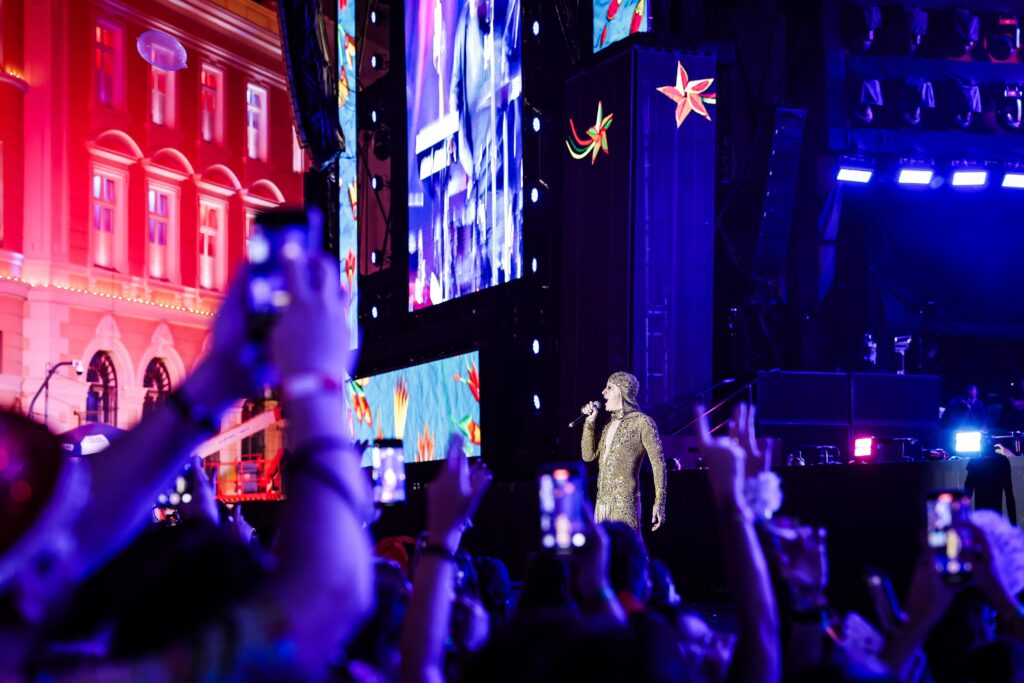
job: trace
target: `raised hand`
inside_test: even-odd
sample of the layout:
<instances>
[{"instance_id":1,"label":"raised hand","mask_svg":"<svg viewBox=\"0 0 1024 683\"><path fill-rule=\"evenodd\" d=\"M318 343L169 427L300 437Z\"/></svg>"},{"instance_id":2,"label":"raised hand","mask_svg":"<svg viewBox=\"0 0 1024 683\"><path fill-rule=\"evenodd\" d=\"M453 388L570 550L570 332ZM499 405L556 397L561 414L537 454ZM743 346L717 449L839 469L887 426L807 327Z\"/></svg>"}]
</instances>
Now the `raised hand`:
<instances>
[{"instance_id":1,"label":"raised hand","mask_svg":"<svg viewBox=\"0 0 1024 683\"><path fill-rule=\"evenodd\" d=\"M712 437L703 407L698 405L696 411L698 434L698 442L700 454L708 468L711 487L716 506L720 509L734 508L741 512L749 514L742 492L745 475L746 453L734 437Z\"/></svg>"},{"instance_id":2,"label":"raised hand","mask_svg":"<svg viewBox=\"0 0 1024 683\"><path fill-rule=\"evenodd\" d=\"M427 512L428 536L433 543L444 543L453 553L457 548L462 532L468 525L491 481L492 475L482 463L478 462L470 466L463 448L464 439L456 433L449 441L447 457L438 476L427 488Z\"/></svg>"},{"instance_id":3,"label":"raised hand","mask_svg":"<svg viewBox=\"0 0 1024 683\"><path fill-rule=\"evenodd\" d=\"M771 542L767 544L769 557L778 574L791 588L795 610L802 611L826 605L825 593L828 577L825 529L799 525L790 519L781 516L764 528Z\"/></svg>"}]
</instances>

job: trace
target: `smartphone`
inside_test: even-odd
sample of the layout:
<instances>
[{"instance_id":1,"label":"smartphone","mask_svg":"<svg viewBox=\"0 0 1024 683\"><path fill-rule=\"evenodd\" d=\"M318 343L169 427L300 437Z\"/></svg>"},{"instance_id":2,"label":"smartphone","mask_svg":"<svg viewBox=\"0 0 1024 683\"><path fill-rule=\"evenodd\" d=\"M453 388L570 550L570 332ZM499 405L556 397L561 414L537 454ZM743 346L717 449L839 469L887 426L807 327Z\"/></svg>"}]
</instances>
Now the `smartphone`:
<instances>
[{"instance_id":1,"label":"smartphone","mask_svg":"<svg viewBox=\"0 0 1024 683\"><path fill-rule=\"evenodd\" d=\"M539 476L540 527L542 548L561 554L567 554L585 546L586 542L583 508L585 492L585 476L581 467L575 463L548 466Z\"/></svg>"},{"instance_id":2,"label":"smartphone","mask_svg":"<svg viewBox=\"0 0 1024 683\"><path fill-rule=\"evenodd\" d=\"M406 498L406 492L405 483L406 477L404 465L405 461L403 442L399 440L386 440L377 440L369 447L370 451L371 476L375 503L387 505L405 502Z\"/></svg>"},{"instance_id":3,"label":"smartphone","mask_svg":"<svg viewBox=\"0 0 1024 683\"><path fill-rule=\"evenodd\" d=\"M283 266L286 255L290 250L298 250L307 254L319 253L321 249L321 213L313 206L308 210L293 208L282 208L261 212L256 215L253 230L246 245L250 270L247 295L247 305L251 316L264 323L272 320L287 308L291 299Z\"/></svg>"},{"instance_id":4,"label":"smartphone","mask_svg":"<svg viewBox=\"0 0 1024 683\"><path fill-rule=\"evenodd\" d=\"M970 498L963 490L943 490L931 493L926 500L927 524L927 542L932 555L936 571L949 583L958 583L969 579L973 568L969 559L963 557L969 539L960 532L956 525L966 520L970 509Z\"/></svg>"}]
</instances>

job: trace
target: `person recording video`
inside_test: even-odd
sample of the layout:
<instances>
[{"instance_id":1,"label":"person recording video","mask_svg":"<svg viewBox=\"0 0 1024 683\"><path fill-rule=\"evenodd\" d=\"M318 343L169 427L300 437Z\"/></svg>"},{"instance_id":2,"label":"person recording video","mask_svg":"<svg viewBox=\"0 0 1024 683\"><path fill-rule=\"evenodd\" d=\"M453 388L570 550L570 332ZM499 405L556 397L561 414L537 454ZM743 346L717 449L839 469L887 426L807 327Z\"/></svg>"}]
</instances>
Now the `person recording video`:
<instances>
[{"instance_id":1,"label":"person recording video","mask_svg":"<svg viewBox=\"0 0 1024 683\"><path fill-rule=\"evenodd\" d=\"M603 430L595 446L595 425L598 411L592 403L584 406L582 411L586 416L581 445L583 460L589 462L598 459L598 489L595 507L596 522L621 521L639 531L641 515L639 488L639 473L644 452L651 461L656 492L652 512L652 531L658 529L665 520L666 483L665 462L658 430L654 420L640 411L637 401L639 386L637 377L625 372L616 372L611 375L602 393L605 400L605 410L611 413L612 420Z\"/></svg>"}]
</instances>

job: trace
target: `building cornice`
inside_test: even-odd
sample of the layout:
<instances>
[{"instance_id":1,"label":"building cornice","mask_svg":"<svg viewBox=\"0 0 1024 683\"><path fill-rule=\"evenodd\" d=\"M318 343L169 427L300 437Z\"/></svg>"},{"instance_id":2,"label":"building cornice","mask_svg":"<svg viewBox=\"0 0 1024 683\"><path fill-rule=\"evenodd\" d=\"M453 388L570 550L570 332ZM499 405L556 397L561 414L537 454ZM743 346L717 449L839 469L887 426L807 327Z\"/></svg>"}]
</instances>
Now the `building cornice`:
<instances>
[{"instance_id":1,"label":"building cornice","mask_svg":"<svg viewBox=\"0 0 1024 683\"><path fill-rule=\"evenodd\" d=\"M234 42L241 44L260 53L270 61L284 64L278 35L216 3L205 0L152 0L153 4L168 8L180 14L184 18L201 16L204 23ZM229 64L260 78L276 87L287 88L287 82L283 72L278 72L257 63L242 58L232 51L199 36L186 28L187 23L171 24L151 15L138 7L123 0L106 0L96 7L102 11L110 12L146 27L163 31L195 46L203 55L213 58L222 64ZM266 13L265 8L258 8Z\"/></svg>"}]
</instances>

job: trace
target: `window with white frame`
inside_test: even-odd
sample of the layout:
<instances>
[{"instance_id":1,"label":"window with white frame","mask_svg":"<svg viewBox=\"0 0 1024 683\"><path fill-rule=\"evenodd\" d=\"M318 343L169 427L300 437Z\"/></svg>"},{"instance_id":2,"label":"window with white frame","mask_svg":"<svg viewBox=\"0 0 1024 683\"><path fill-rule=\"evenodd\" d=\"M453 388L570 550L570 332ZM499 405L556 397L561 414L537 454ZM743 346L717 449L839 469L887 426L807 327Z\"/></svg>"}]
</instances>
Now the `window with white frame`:
<instances>
[{"instance_id":1,"label":"window with white frame","mask_svg":"<svg viewBox=\"0 0 1024 683\"><path fill-rule=\"evenodd\" d=\"M116 175L100 170L94 170L92 177L92 210L91 215L92 229L93 263L98 266L114 269L117 264L117 241L121 216L122 179Z\"/></svg>"},{"instance_id":2,"label":"window with white frame","mask_svg":"<svg viewBox=\"0 0 1024 683\"><path fill-rule=\"evenodd\" d=\"M250 83L247 87L247 156L252 159L267 161L267 134L268 130L267 91L263 88Z\"/></svg>"},{"instance_id":3,"label":"window with white frame","mask_svg":"<svg viewBox=\"0 0 1024 683\"><path fill-rule=\"evenodd\" d=\"M157 125L172 127L174 123L175 106L175 73L150 66L150 102L151 122Z\"/></svg>"},{"instance_id":4,"label":"window with white frame","mask_svg":"<svg viewBox=\"0 0 1024 683\"><path fill-rule=\"evenodd\" d=\"M171 254L169 245L173 245L174 225L176 218L175 193L169 188L150 183L147 194L147 272L150 277L165 280L171 278Z\"/></svg>"},{"instance_id":5,"label":"window with white frame","mask_svg":"<svg viewBox=\"0 0 1024 683\"><path fill-rule=\"evenodd\" d=\"M120 29L104 21L96 21L94 28L94 63L95 93L97 101L103 105L112 107L118 104L120 69L120 53L121 34Z\"/></svg>"},{"instance_id":6,"label":"window with white frame","mask_svg":"<svg viewBox=\"0 0 1024 683\"><path fill-rule=\"evenodd\" d=\"M224 116L223 93L223 73L220 69L204 64L201 71L201 118L200 125L202 140L209 143L222 144L223 140L223 124Z\"/></svg>"},{"instance_id":7,"label":"window with white frame","mask_svg":"<svg viewBox=\"0 0 1024 683\"><path fill-rule=\"evenodd\" d=\"M225 205L203 200L200 204L199 249L199 286L204 289L213 290L220 289L223 256L221 245L221 238L222 232L225 228Z\"/></svg>"}]
</instances>

